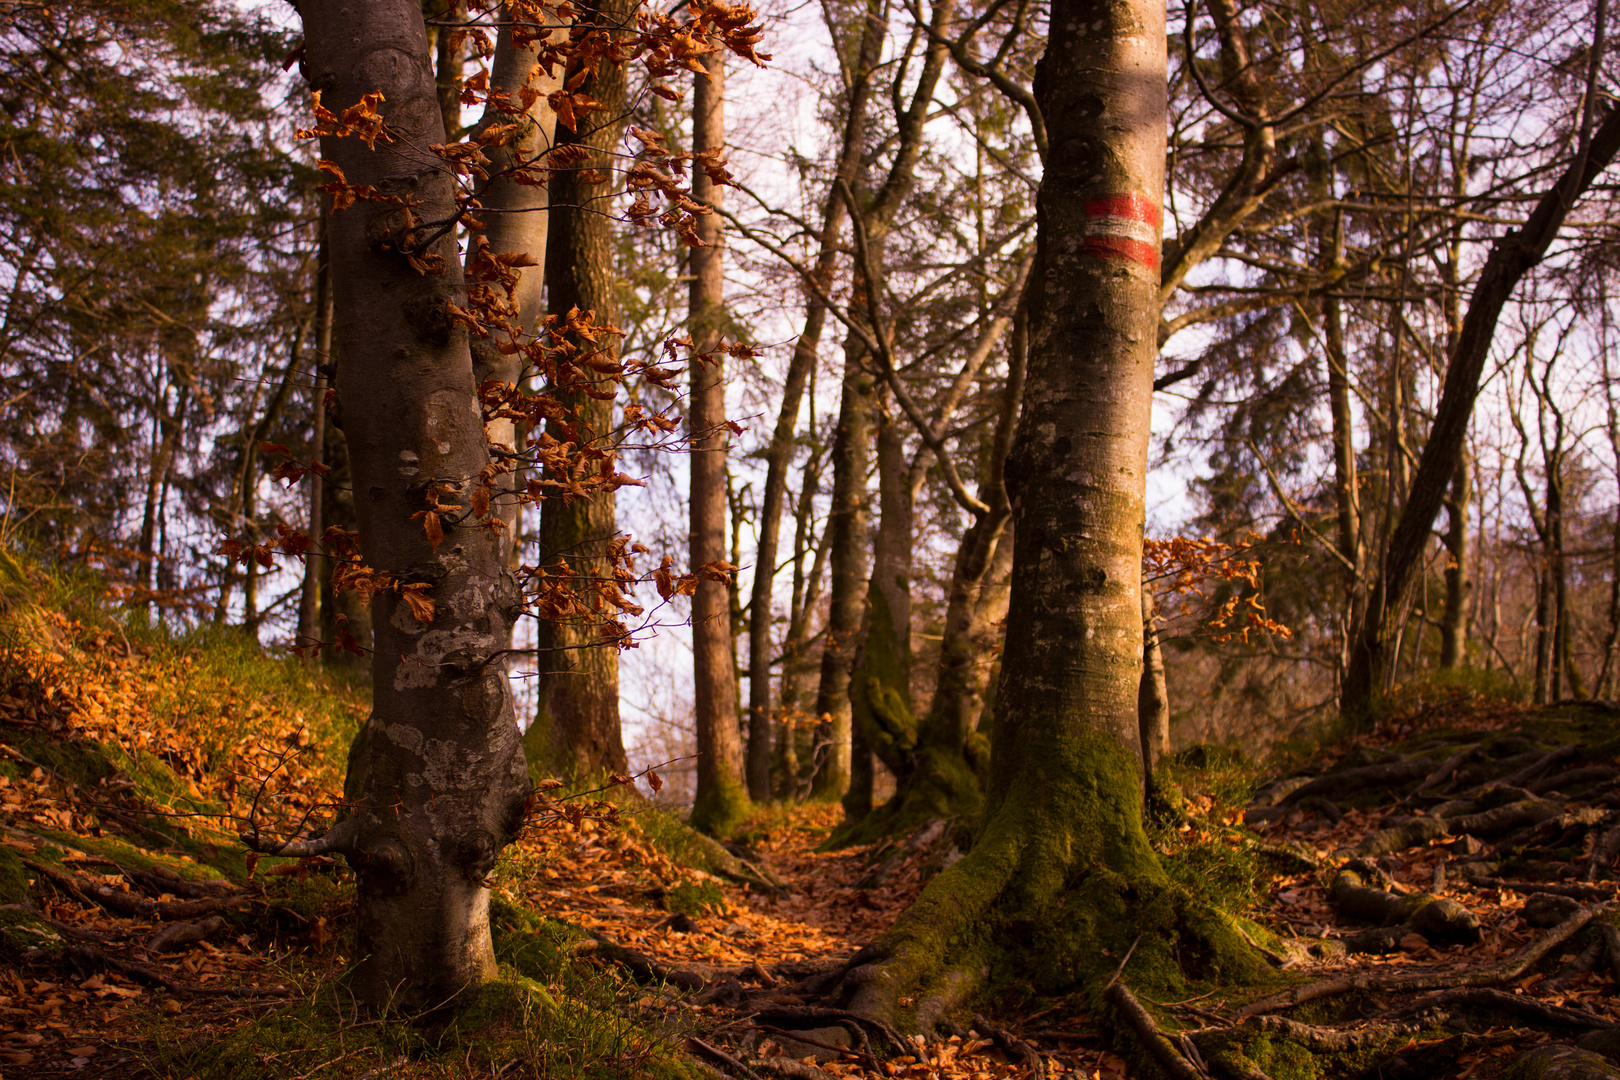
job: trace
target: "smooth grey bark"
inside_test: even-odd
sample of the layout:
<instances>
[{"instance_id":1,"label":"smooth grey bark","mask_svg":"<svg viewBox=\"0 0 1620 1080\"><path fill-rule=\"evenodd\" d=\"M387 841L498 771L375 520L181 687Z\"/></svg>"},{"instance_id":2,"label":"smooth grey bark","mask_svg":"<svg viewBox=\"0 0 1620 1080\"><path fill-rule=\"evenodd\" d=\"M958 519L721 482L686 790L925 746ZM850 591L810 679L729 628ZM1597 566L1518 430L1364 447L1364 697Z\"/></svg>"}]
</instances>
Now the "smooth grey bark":
<instances>
[{"instance_id":1,"label":"smooth grey bark","mask_svg":"<svg viewBox=\"0 0 1620 1080\"><path fill-rule=\"evenodd\" d=\"M697 235L703 245L689 251L689 332L693 342L688 423L691 442L689 563L693 570L727 559L728 492L727 475L728 432L725 426L725 355L721 349L724 317L723 232L719 209L721 190L701 167L692 170L693 199L716 209L697 218ZM726 580L711 580L701 574L692 602L695 718L697 741L696 788L691 822L698 830L722 836L735 828L749 810L749 795L762 783L762 798L768 798L770 743L768 725L756 738L751 726L745 785L743 749L739 739L736 664L731 631L731 591ZM693 99L693 156L724 152L725 61L718 50L703 57L704 71L694 74Z\"/></svg>"},{"instance_id":2,"label":"smooth grey bark","mask_svg":"<svg viewBox=\"0 0 1620 1080\"><path fill-rule=\"evenodd\" d=\"M358 875L354 993L367 1006L411 1010L436 1008L496 970L489 932L487 878L501 849L517 835L530 789L502 651L522 601L498 539L487 528L448 526L442 543L432 544L416 514L433 503L467 506L488 456L465 332L446 317L446 302L466 303L454 237L443 236L418 255L443 261L439 273L421 273L407 261L424 221L445 220L455 209L451 175L425 147L446 141L419 0L359 0L303 5L307 78L336 112L377 90L392 137L369 149L360 139L324 137L320 152L341 167L348 180L407 198L413 209L362 199L329 221L336 345L342 356L336 382L352 469L363 557L368 565L398 582L426 584L417 594L434 605L426 620L393 588L374 595L373 709L350 752L345 817L319 840L282 845L260 836L256 846L289 854L343 852Z\"/></svg>"},{"instance_id":3,"label":"smooth grey bark","mask_svg":"<svg viewBox=\"0 0 1620 1080\"><path fill-rule=\"evenodd\" d=\"M596 325L616 325L620 317L612 219L600 210L609 190L581 175L587 169L611 170L611 155L620 151L628 103L627 73L620 65L601 63L578 88L602 106L580 120L577 132L558 128L557 145L577 145L590 151L587 161L552 173L546 265L549 312L564 317L572 308L594 313ZM629 770L620 727L617 647L600 641L593 620L576 623L540 622L537 636L540 703L535 721L524 737L535 766L561 775L582 778ZM540 566L555 570L564 558L573 571L586 574L606 573L606 549L616 535L616 500L611 490L580 499L546 498L540 506ZM571 424L548 421L547 431L561 442L605 438L613 427L612 403L565 393L559 396L573 412ZM630 20L634 5L628 0L609 0L579 18L597 33L620 34L614 28ZM596 344L574 342L583 351L602 349L614 356L618 340L606 335Z\"/></svg>"}]
</instances>

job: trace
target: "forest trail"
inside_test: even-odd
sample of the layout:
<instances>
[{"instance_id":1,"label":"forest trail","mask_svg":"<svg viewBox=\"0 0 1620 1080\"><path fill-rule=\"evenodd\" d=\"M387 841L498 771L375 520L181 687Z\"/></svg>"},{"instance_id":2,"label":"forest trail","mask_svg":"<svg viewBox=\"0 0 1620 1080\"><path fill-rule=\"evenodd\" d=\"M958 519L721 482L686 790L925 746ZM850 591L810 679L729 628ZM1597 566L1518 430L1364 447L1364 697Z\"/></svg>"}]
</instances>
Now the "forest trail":
<instances>
[{"instance_id":1,"label":"forest trail","mask_svg":"<svg viewBox=\"0 0 1620 1080\"><path fill-rule=\"evenodd\" d=\"M1613 923L1620 908L1620 727L1613 705L1536 709L1449 695L1413 700L1372 734L1266 775L1229 752L1194 748L1166 770L1173 794L1149 830L1176 882L1233 910L1277 969L1271 983L1248 987L1195 986L1175 1001L1140 996L1151 1045L1191 1076L1493 1076L1522 1053L1620 1061L1620 932ZM353 879L336 860L249 858L233 832L246 821L283 836L336 796L345 733L364 708L360 695L224 647L135 642L115 627L21 606L9 611L0 723L0 1071L117 1078L230 1076L208 1048L245 1040L268 1077L470 1076L497 1073L352 1040L367 1026L344 1013L338 986L353 908ZM1098 986L1026 1001L920 1045L830 1008L826 991L856 950L877 936L955 854L943 823L874 847L817 851L842 816L836 805L762 809L732 853L771 867L783 889L737 884L703 870L702 844L667 812L637 798L599 805L584 799L575 812L540 815L493 875L497 952L506 969L632 1022L642 1034L617 1075L632 1076L652 1046L738 1077L923 1077L976 1080L1038 1074L1104 1080L1142 1073L1121 1056L1141 1053ZM1119 985L1143 987L1127 962ZM1324 1068L1299 1073L1299 1053ZM317 1020L336 1001L336 1026Z\"/></svg>"}]
</instances>

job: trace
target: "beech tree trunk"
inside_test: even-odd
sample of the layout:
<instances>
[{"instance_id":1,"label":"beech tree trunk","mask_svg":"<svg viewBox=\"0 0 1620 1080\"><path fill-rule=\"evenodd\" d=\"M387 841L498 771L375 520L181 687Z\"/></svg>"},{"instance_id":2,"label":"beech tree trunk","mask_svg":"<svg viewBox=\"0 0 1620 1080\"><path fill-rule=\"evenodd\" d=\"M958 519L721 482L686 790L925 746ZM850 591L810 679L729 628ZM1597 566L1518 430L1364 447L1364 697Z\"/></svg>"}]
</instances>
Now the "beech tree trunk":
<instances>
[{"instance_id":1,"label":"beech tree trunk","mask_svg":"<svg viewBox=\"0 0 1620 1080\"><path fill-rule=\"evenodd\" d=\"M695 715L697 742L696 787L691 823L696 829L716 835L729 835L750 811L749 796L759 780L762 798L769 798L770 734L768 724L756 735L751 724L745 787L743 752L738 731L738 699L728 583L701 577L692 600ZM720 347L723 318L723 231L717 212L698 216L697 233L704 246L690 251L689 331L693 342L688 427L691 440L689 562L693 569L728 559L727 432L725 426L725 361ZM714 51L703 58L704 69L693 80L693 155L724 150L724 54ZM701 168L693 168L693 199L719 208L720 189Z\"/></svg>"},{"instance_id":2,"label":"beech tree trunk","mask_svg":"<svg viewBox=\"0 0 1620 1080\"><path fill-rule=\"evenodd\" d=\"M516 102L526 85L539 95L527 113L515 114L487 105L478 129L513 121L523 125L513 140L487 150L489 178L477 195L486 213L478 216L489 255L526 255L531 266L510 266L518 279L501 307L522 340L527 341L545 310L544 272L550 220L548 187L512 180L513 170L534 163L554 144L557 118L546 97L561 86L561 73L538 69L538 48L519 48L511 24L513 13L503 5L501 12L502 23L491 68L490 90ZM491 380L514 387L525 377L523 355L501 351L507 335L498 333L472 342L475 383L480 386ZM505 540L511 548L520 536L521 506L511 493L524 488L522 471L504 473L491 503L507 526ZM522 454L528 433L511 418L493 418L486 427L491 443ZM469 244L465 263L471 272L481 247ZM553 39L566 35L559 29L551 34Z\"/></svg>"},{"instance_id":3,"label":"beech tree trunk","mask_svg":"<svg viewBox=\"0 0 1620 1080\"><path fill-rule=\"evenodd\" d=\"M443 260L443 272L423 275L400 252L419 238L415 223L444 219L454 211L450 173L424 148L446 141L419 0L304 3L307 78L339 113L376 90L393 138L370 149L358 138L323 138L321 154L340 165L350 183L370 185L411 200L414 218L395 206L363 200L330 217L336 340L343 356L336 381L351 461L364 560L397 582L425 584L434 609L426 619L391 588L374 596L373 709L351 751L345 791L348 815L319 840L282 846L260 836L257 847L289 853L344 852L359 876L354 993L368 1006L418 1010L442 1006L468 985L494 974L486 882L500 850L516 836L530 789L503 654L521 599L497 535L474 525L454 528L435 546L412 515L438 501L467 506L488 456L465 332L446 317L446 302L467 303L454 238L446 234L423 253Z\"/></svg>"},{"instance_id":4,"label":"beech tree trunk","mask_svg":"<svg viewBox=\"0 0 1620 1080\"><path fill-rule=\"evenodd\" d=\"M594 313L596 325L616 325L620 315L614 264L613 221L597 205L609 190L581 173L589 169L611 170L609 154L619 152L628 104L627 75L622 66L603 62L587 77L577 90L602 104L580 119L578 130L557 129L557 145L576 144L591 151L586 161L552 174L546 265L549 312L563 317L573 308ZM535 767L576 779L629 770L620 726L618 657L616 647L600 643L594 622L572 624L541 622L537 633L540 708L524 739ZM586 499L546 498L540 512L540 566L556 569L563 559L574 572L606 573L605 552L616 534L616 500L612 492L599 492ZM564 400L573 411L573 432L549 422L547 431L560 440L606 437L613 425L612 403L578 395ZM615 26L630 20L634 5L628 0L607 0L588 16L598 26ZM591 347L617 352L617 341L606 337Z\"/></svg>"},{"instance_id":5,"label":"beech tree trunk","mask_svg":"<svg viewBox=\"0 0 1620 1080\"><path fill-rule=\"evenodd\" d=\"M895 926L857 956L845 981L850 1009L917 1029L928 1028L990 979L1016 981L1024 994L1056 994L1106 981L1136 940L1131 962L1173 968L1178 948L1198 957L1202 977L1252 956L1240 937L1210 912L1197 924L1182 917L1192 906L1171 887L1142 830L1137 700L1142 665L1141 554L1159 286L1160 219L1166 132L1165 8L1148 0L1054 0L1048 49L1036 72L1035 93L1053 141L1038 202L1037 266L1032 277L1030 365L1021 421L1006 471L1015 524L1010 620L996 705L995 740L982 828L968 854L935 878Z\"/></svg>"},{"instance_id":6,"label":"beech tree trunk","mask_svg":"<svg viewBox=\"0 0 1620 1080\"><path fill-rule=\"evenodd\" d=\"M911 704L910 580L912 563L913 511L904 446L899 426L902 421L885 408L878 413L877 434L880 520L873 546L873 565L867 591L865 619L849 690L853 729L898 779L911 772L911 760L918 748L918 728ZM872 810L870 795L862 792L845 804L852 822L862 819Z\"/></svg>"}]
</instances>

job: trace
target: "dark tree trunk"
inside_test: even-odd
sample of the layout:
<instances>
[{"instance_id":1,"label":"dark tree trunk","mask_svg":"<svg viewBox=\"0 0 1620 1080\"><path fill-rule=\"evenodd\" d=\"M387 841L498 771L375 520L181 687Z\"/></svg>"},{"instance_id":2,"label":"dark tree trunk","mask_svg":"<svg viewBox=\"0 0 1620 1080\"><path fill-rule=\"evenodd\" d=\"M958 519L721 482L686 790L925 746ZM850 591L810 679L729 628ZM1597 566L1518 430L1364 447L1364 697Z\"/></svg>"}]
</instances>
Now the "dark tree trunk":
<instances>
[{"instance_id":1,"label":"dark tree trunk","mask_svg":"<svg viewBox=\"0 0 1620 1080\"><path fill-rule=\"evenodd\" d=\"M714 835L729 835L749 813L749 797L758 783L762 798L769 798L769 728L750 733L745 785L743 751L739 738L736 664L731 629L731 590L725 580L711 580L701 575L692 604L697 775L692 825ZM694 344L688 424L690 439L690 564L693 569L726 560L728 511L724 354L720 349L724 312L721 220L718 212L698 217L698 235L705 246L690 251L689 331ZM724 151L724 54L715 51L704 58L705 70L693 79L693 155ZM720 190L700 168L693 171L693 195L696 201L718 205ZM768 619L768 609L753 616Z\"/></svg>"},{"instance_id":2,"label":"dark tree trunk","mask_svg":"<svg viewBox=\"0 0 1620 1080\"><path fill-rule=\"evenodd\" d=\"M581 120L578 131L557 130L557 145L579 145L590 151L587 161L552 174L546 266L549 312L564 317L572 308L594 313L596 325L616 325L620 315L614 264L613 220L596 206L607 190L581 174L587 169L611 170L611 154L619 151L628 103L627 73L619 65L601 63L577 90L603 105ZM525 738L531 761L540 769L579 779L628 770L620 725L618 656L615 646L602 644L594 621L565 624L541 622L538 629L539 710ZM606 549L616 535L616 501L612 492L600 492L583 499L546 498L540 509L540 565L555 570L564 558L573 572L590 575L606 572ZM558 440L605 438L613 426L612 404L579 394L562 398L572 410L574 433L550 423L547 430ZM594 24L611 27L629 20L635 5L628 0L609 0L589 15ZM606 336L595 345L575 344L617 352L616 340Z\"/></svg>"},{"instance_id":3,"label":"dark tree trunk","mask_svg":"<svg viewBox=\"0 0 1620 1080\"><path fill-rule=\"evenodd\" d=\"M337 374L366 564L400 583L426 583L431 616L412 608L394 588L374 596L373 710L351 750L345 792L348 815L320 839L280 848L289 855L341 850L359 875L353 991L368 1006L416 1010L440 1007L468 985L494 974L486 882L501 849L515 837L530 788L502 652L522 601L497 536L477 526L451 528L440 544L431 543L417 514L437 501L467 506L488 456L465 332L444 316L447 302L466 303L454 237L443 236L424 253L444 261L440 274L418 273L400 251L416 239L415 222L442 220L454 211L451 175L424 147L446 141L418 0L370 0L366 3L304 4L306 71L337 112L377 90L393 138L370 149L358 138L323 138L322 155L338 163L351 183L373 185L411 200L415 220L389 205L363 200L332 216L329 226L337 344L343 358Z\"/></svg>"}]
</instances>

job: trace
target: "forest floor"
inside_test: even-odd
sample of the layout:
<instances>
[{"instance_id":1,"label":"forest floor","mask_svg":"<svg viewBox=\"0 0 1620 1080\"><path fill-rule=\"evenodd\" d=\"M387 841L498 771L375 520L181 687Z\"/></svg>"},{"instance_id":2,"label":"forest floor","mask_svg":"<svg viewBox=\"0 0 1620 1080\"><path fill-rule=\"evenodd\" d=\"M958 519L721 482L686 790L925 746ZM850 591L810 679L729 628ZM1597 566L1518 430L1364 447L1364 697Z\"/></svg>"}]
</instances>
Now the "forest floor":
<instances>
[{"instance_id":1,"label":"forest floor","mask_svg":"<svg viewBox=\"0 0 1620 1080\"><path fill-rule=\"evenodd\" d=\"M0 1075L314 1080L326 1076L653 1076L653 1062L685 1061L734 1078L899 1077L980 1080L1029 1075L1283 1078L1346 1076L1496 1077L1514 1059L1620 1077L1620 967L1620 726L1612 706L1533 709L1450 694L1413 697L1374 733L1266 773L1225 751L1188 751L1166 773L1174 793L1151 832L1175 880L1237 909L1277 970L1265 986L1197 986L1178 1001L1155 1001L1139 983L1147 1041L1129 1036L1094 986L966 1018L944 1039L910 1043L830 1007L821 989L955 855L943 825L873 847L820 852L840 813L828 805L762 810L732 852L771 869L783 887L765 890L708 873L675 819L637 798L545 818L497 869L493 919L503 971L559 1002L536 1033L501 1040L390 1038L344 1003L340 989L353 906L352 877L332 860L249 859L233 834L244 821L286 835L336 792L344 736L364 709L360 696L281 664L244 689L240 647L134 641L123 630L40 608L0 610Z\"/></svg>"}]
</instances>

